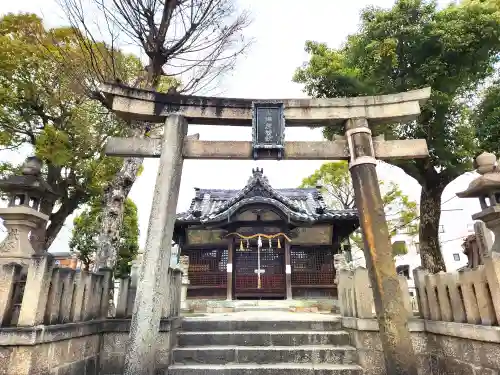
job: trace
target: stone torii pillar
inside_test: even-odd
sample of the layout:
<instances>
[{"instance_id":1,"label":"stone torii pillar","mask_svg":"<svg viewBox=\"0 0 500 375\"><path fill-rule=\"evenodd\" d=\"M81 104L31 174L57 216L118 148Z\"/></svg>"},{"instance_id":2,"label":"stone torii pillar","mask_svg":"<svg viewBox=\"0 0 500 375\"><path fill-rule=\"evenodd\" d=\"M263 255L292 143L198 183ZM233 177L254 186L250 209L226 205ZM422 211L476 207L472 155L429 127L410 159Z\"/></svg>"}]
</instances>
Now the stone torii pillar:
<instances>
[{"instance_id":1,"label":"stone torii pillar","mask_svg":"<svg viewBox=\"0 0 500 375\"><path fill-rule=\"evenodd\" d=\"M359 212L364 244L364 254L373 292L375 308L379 325L381 339L385 357L386 373L392 375L417 375L417 364L408 327L408 314L404 303L403 292L408 294L408 290L402 292L400 282L396 271L389 232L384 210L376 169L376 161L370 127L366 118L349 119L346 123L346 136L350 154L349 168L355 195L356 206ZM407 150L410 155L412 150Z\"/></svg>"},{"instance_id":2,"label":"stone torii pillar","mask_svg":"<svg viewBox=\"0 0 500 375\"><path fill-rule=\"evenodd\" d=\"M155 360L157 340L161 317L161 306L167 295L169 288L160 288L161 273L167 272L170 263L173 231L183 164L182 150L184 138L187 134L188 125L185 119L179 115L172 114L166 118L161 144L160 163L156 180L143 260L139 273L139 278L130 329L130 340L126 353L124 374L129 375L153 374L155 369Z\"/></svg>"},{"instance_id":3,"label":"stone torii pillar","mask_svg":"<svg viewBox=\"0 0 500 375\"><path fill-rule=\"evenodd\" d=\"M161 256L158 246L164 246L169 256L178 191L182 159L230 159L349 160L365 244L365 257L374 292L375 303L385 357L387 373L393 375L417 375L416 360L411 343L400 285L397 277L375 169L376 159L421 158L429 157L425 139L386 141L379 137L372 139L370 125L410 121L420 114L420 105L430 97L430 88L383 96L328 99L289 99L264 101L211 97L172 95L114 85L102 85L101 90L115 113L126 119L159 123L167 119L163 138L128 139L124 138L110 138L106 148L106 154L117 156L160 157L161 163L151 217L145 257L139 285L143 292L137 296L131 331L131 344L127 353L126 375L153 375L154 369L153 354L148 354L155 345L154 338L158 331L160 317L153 313L156 305L154 280L159 274ZM185 131L179 131L180 114L191 123L200 125L253 126L253 142L221 141L201 141L197 139L184 139ZM285 121L287 127L298 126L317 127L337 125L346 127L346 138L320 142L284 142ZM163 231L163 245L149 237ZM172 222L162 215L157 221L158 210L170 213ZM171 178L161 177L161 170L168 170L167 176L176 171Z\"/></svg>"}]
</instances>

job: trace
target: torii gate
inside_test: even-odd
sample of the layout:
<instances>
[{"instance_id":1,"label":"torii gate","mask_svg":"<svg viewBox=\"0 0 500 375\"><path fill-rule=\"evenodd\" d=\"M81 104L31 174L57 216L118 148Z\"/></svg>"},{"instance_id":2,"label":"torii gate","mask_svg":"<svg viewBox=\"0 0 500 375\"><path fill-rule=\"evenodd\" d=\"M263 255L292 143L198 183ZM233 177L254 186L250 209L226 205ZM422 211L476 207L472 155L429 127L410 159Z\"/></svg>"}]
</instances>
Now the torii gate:
<instances>
[{"instance_id":1,"label":"torii gate","mask_svg":"<svg viewBox=\"0 0 500 375\"><path fill-rule=\"evenodd\" d=\"M153 375L156 338L160 323L159 302L159 277L170 262L172 237L183 163L183 159L253 159L326 160L348 160L365 246L364 251L374 296L375 305L385 357L387 373L393 375L417 375L416 358L413 351L399 282L397 276L376 171L376 159L425 158L428 154L426 140L407 140L387 141L379 137L372 139L370 125L409 121L420 115L420 106L430 97L430 88L382 96L327 99L254 100L165 94L122 86L105 84L100 88L113 111L122 118L157 123L165 122L162 138L110 138L106 148L106 154L117 156L160 157L160 164L155 187L142 268L140 272L125 364L125 375ZM253 126L253 142L221 141L203 141L187 136L188 123L202 125ZM333 141L315 142L284 142L285 122L287 127L308 126L345 125L345 137L336 137Z\"/></svg>"}]
</instances>

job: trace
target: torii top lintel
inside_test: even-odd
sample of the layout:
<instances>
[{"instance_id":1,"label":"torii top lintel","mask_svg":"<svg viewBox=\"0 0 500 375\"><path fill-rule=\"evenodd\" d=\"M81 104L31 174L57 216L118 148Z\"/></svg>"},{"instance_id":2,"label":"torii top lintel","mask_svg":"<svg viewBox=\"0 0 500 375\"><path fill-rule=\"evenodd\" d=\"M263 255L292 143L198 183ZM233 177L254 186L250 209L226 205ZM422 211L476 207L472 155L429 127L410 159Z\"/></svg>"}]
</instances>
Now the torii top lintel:
<instances>
[{"instance_id":1,"label":"torii top lintel","mask_svg":"<svg viewBox=\"0 0 500 375\"><path fill-rule=\"evenodd\" d=\"M102 84L100 90L108 102L111 109L121 117L127 119L162 123L169 114L174 113L183 115L189 123L195 124L248 126L252 126L252 102L261 100L253 99L195 96L189 96L177 94L167 94L115 84ZM350 118L366 118L373 124L381 123L406 122L414 119L420 114L420 107L430 96L430 87L417 90L387 95L325 99L273 99L273 101L283 103L287 127L294 126L321 126L340 124Z\"/></svg>"}]
</instances>

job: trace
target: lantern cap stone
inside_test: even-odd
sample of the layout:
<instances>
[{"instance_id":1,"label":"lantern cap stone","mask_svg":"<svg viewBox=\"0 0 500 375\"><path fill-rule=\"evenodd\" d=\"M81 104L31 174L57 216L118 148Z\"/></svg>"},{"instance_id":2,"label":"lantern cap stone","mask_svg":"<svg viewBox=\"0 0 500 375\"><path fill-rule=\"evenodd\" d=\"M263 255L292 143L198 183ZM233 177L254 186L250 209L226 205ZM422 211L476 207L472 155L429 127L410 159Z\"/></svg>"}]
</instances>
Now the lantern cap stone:
<instances>
[{"instance_id":1,"label":"lantern cap stone","mask_svg":"<svg viewBox=\"0 0 500 375\"><path fill-rule=\"evenodd\" d=\"M477 171L482 176L480 176L471 182L466 190L458 193L456 195L461 198L477 198L485 196L496 191L500 191L500 171L495 154L484 152L475 159L474 165Z\"/></svg>"},{"instance_id":2,"label":"lantern cap stone","mask_svg":"<svg viewBox=\"0 0 500 375\"><path fill-rule=\"evenodd\" d=\"M49 184L45 181L41 175L42 166L42 162L37 156L31 156L26 159L22 167L20 175L13 175L0 180L0 190L6 193L18 194L27 193L35 194L37 196L55 199L58 195Z\"/></svg>"}]
</instances>

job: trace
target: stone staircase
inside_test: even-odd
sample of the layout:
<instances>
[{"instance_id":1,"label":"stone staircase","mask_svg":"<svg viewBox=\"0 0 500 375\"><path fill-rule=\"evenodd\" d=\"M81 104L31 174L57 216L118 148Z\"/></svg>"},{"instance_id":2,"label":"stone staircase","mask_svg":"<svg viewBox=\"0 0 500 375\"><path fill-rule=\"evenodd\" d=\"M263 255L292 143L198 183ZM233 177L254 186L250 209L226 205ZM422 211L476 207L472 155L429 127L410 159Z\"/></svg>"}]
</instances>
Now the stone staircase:
<instances>
[{"instance_id":1,"label":"stone staircase","mask_svg":"<svg viewBox=\"0 0 500 375\"><path fill-rule=\"evenodd\" d=\"M205 317L185 317L182 324L182 330L178 336L178 345L173 354L173 362L168 371L168 375L289 375L362 375L364 370L356 364L357 356L355 348L351 346L348 333L341 330L340 318L332 315L273 312L247 313L210 314Z\"/></svg>"}]
</instances>

